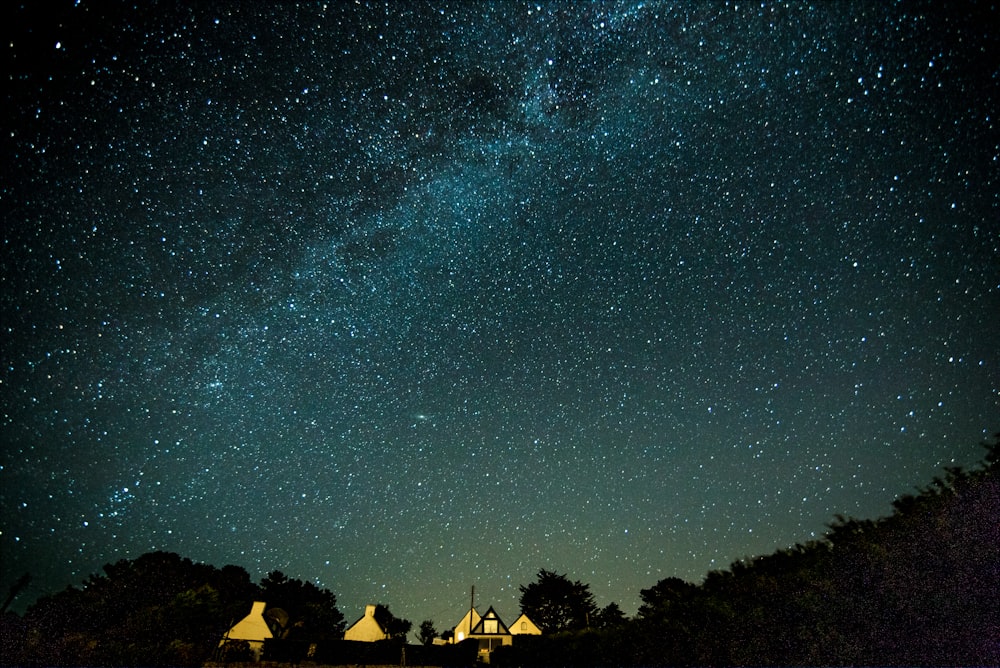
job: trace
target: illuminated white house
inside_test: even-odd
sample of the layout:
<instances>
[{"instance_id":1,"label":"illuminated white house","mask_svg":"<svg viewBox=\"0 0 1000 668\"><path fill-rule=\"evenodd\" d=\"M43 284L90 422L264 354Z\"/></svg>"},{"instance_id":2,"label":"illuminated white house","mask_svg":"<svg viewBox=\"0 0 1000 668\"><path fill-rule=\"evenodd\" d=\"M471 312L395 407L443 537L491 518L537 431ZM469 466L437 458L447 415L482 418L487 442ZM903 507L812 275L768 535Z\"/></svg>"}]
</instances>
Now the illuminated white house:
<instances>
[{"instance_id":1,"label":"illuminated white house","mask_svg":"<svg viewBox=\"0 0 1000 668\"><path fill-rule=\"evenodd\" d=\"M512 644L513 640L512 634L491 606L473 627L468 637L479 640L479 655L487 662L490 653L501 646Z\"/></svg>"},{"instance_id":2,"label":"illuminated white house","mask_svg":"<svg viewBox=\"0 0 1000 668\"><path fill-rule=\"evenodd\" d=\"M259 660L263 649L264 641L274 636L263 617L267 602L255 601L252 605L251 612L231 628L220 643L220 646L235 642L247 642L256 660Z\"/></svg>"},{"instance_id":3,"label":"illuminated white house","mask_svg":"<svg viewBox=\"0 0 1000 668\"><path fill-rule=\"evenodd\" d=\"M513 644L515 635L541 635L541 630L525 614L521 614L513 625L509 627L504 623L492 606L481 616L473 606L455 627L451 642L458 644L469 639L478 640L478 653L480 661L488 663L490 654L499 647Z\"/></svg>"},{"instance_id":4,"label":"illuminated white house","mask_svg":"<svg viewBox=\"0 0 1000 668\"><path fill-rule=\"evenodd\" d=\"M541 635L542 633L539 627L532 622L528 616L522 613L508 628L512 635Z\"/></svg>"},{"instance_id":5,"label":"illuminated white house","mask_svg":"<svg viewBox=\"0 0 1000 668\"><path fill-rule=\"evenodd\" d=\"M345 631L344 636L344 640L350 640L366 642L374 642L386 639L388 635L375 618L376 605L367 605L365 609L365 614Z\"/></svg>"},{"instance_id":6,"label":"illuminated white house","mask_svg":"<svg viewBox=\"0 0 1000 668\"><path fill-rule=\"evenodd\" d=\"M481 617L475 608L471 608L462 619L454 628L453 639L453 643L459 643L468 638L472 630L475 626L480 621Z\"/></svg>"}]
</instances>

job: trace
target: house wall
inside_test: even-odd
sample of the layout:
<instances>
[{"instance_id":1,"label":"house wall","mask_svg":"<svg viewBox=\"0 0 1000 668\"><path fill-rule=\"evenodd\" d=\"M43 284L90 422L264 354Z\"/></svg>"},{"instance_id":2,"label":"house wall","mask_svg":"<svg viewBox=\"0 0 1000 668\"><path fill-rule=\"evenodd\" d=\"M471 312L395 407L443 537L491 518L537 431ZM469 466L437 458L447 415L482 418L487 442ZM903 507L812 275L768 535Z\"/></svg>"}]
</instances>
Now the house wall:
<instances>
[{"instance_id":1,"label":"house wall","mask_svg":"<svg viewBox=\"0 0 1000 668\"><path fill-rule=\"evenodd\" d=\"M263 617L263 613L266 606L266 602L256 601L252 604L251 612L244 618L231 628L227 635L227 639L234 640L262 641L273 636Z\"/></svg>"},{"instance_id":2,"label":"house wall","mask_svg":"<svg viewBox=\"0 0 1000 668\"><path fill-rule=\"evenodd\" d=\"M374 618L375 606L373 605L366 606L365 615L345 631L344 639L365 642L375 642L386 638L386 633Z\"/></svg>"},{"instance_id":3,"label":"house wall","mask_svg":"<svg viewBox=\"0 0 1000 668\"><path fill-rule=\"evenodd\" d=\"M453 628L453 638L452 642L458 643L469 637L471 629L480 621L481 617L475 609L468 611L459 623Z\"/></svg>"},{"instance_id":4,"label":"house wall","mask_svg":"<svg viewBox=\"0 0 1000 668\"><path fill-rule=\"evenodd\" d=\"M256 601L252 604L251 612L230 629L220 643L220 647L229 642L247 641L256 659L259 659L263 649L264 640L274 637L262 615L266 607L266 602Z\"/></svg>"},{"instance_id":5,"label":"house wall","mask_svg":"<svg viewBox=\"0 0 1000 668\"><path fill-rule=\"evenodd\" d=\"M519 635L523 634L528 635L541 635L541 630L525 615L523 614L509 626L509 630L512 635Z\"/></svg>"}]
</instances>

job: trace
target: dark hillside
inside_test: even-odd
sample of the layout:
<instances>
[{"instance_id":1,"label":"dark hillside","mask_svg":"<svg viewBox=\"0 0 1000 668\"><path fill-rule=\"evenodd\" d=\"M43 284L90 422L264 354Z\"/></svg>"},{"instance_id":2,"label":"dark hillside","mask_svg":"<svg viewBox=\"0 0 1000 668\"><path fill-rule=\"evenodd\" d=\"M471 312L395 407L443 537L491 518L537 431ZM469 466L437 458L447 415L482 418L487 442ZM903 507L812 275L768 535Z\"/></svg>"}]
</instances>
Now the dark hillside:
<instances>
[{"instance_id":1,"label":"dark hillside","mask_svg":"<svg viewBox=\"0 0 1000 668\"><path fill-rule=\"evenodd\" d=\"M516 645L495 658L503 665L836 665L1000 665L1000 481L996 478L1000 448L994 442L981 466L971 471L952 469L916 494L897 499L891 516L873 521L839 517L822 539L765 556L733 563L728 570L711 572L698 587L670 577L641 592L644 604L624 632L571 634L538 638Z\"/></svg>"},{"instance_id":2,"label":"dark hillside","mask_svg":"<svg viewBox=\"0 0 1000 668\"><path fill-rule=\"evenodd\" d=\"M514 645L496 650L490 662L499 666L722 665L1000 665L1000 483L997 477L1000 440L990 445L982 465L972 470L951 469L917 493L897 499L892 515L873 521L839 517L822 539L764 556L735 562L726 570L710 572L699 586L670 577L641 592L643 603L635 619L607 624L599 629L574 626L543 636L517 636ZM345 656L351 646L340 640L344 626L333 593L274 572L255 586L244 569L233 565L220 569L162 551L108 565L82 585L40 599L22 616L5 612L0 623L0 661L5 665L52 666L199 665L210 658L225 630L257 600L280 601L289 622L269 651L292 653L316 644L318 656ZM414 659L424 650L412 649Z\"/></svg>"}]
</instances>

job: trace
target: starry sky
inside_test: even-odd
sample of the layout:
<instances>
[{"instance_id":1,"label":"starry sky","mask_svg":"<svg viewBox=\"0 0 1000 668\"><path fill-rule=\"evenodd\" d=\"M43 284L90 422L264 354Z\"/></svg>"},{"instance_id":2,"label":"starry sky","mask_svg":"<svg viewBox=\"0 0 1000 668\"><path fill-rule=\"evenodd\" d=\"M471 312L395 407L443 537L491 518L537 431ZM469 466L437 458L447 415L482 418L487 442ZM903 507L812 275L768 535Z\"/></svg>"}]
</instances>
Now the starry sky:
<instances>
[{"instance_id":1,"label":"starry sky","mask_svg":"<svg viewBox=\"0 0 1000 668\"><path fill-rule=\"evenodd\" d=\"M82 581L105 563L161 549L219 566L238 563L258 579L273 568L332 589L349 621L380 601L400 617L452 627L467 609L469 588L508 620L517 615L518 588L544 567L589 584L600 606L615 601L634 615L641 590L670 575L697 582L711 569L820 536L837 513L873 519L949 465L973 466L984 454L978 443L1000 428L1000 155L997 11L983 3L891 2L299 2L98 3L81 0L5 9L0 325L3 335L0 381L0 587L29 570L35 578L27 600Z\"/></svg>"}]
</instances>

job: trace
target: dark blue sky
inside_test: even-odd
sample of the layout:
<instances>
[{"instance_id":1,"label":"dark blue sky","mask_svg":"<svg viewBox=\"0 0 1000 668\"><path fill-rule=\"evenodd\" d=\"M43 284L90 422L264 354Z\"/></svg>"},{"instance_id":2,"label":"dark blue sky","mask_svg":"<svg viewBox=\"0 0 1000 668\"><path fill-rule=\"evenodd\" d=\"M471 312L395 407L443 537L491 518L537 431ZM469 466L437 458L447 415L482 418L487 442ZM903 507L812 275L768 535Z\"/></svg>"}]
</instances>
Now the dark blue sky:
<instances>
[{"instance_id":1,"label":"dark blue sky","mask_svg":"<svg viewBox=\"0 0 1000 668\"><path fill-rule=\"evenodd\" d=\"M1000 155L997 14L981 4L624 2L590 3L150 3L139 9L82 1L16 9L7 18L2 184L0 510L3 586L30 570L34 597L80 581L107 562L164 549L219 566L234 562L258 577L274 569L330 587L350 620L368 603L383 602L399 616L451 626L464 614L470 585L507 620L516 617L518 589L544 567L589 583L601 606L613 600L633 615L640 590L672 575L693 581L733 560L816 538L837 513L872 518L946 466L975 464L981 440L1000 428L997 315L1000 311Z\"/></svg>"}]
</instances>

